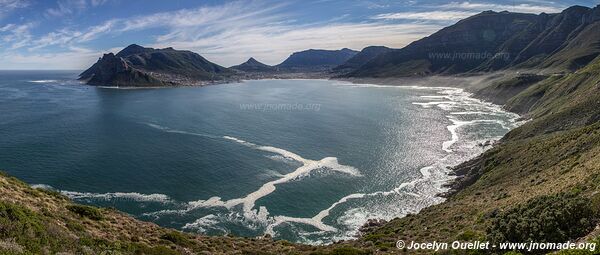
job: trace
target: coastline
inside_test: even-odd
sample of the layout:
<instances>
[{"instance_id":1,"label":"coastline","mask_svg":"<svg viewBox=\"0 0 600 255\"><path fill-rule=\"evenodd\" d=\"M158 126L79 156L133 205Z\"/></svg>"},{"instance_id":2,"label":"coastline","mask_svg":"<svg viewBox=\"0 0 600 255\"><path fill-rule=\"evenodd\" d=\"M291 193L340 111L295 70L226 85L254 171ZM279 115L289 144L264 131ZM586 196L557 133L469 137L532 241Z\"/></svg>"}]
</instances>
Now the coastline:
<instances>
[{"instance_id":1,"label":"coastline","mask_svg":"<svg viewBox=\"0 0 600 255\"><path fill-rule=\"evenodd\" d=\"M389 229L394 229L393 233L402 233L403 237L420 238L413 233L424 233L423 230L416 230L409 226L403 225L416 219L423 220L442 219L446 221L460 215L483 215L486 217L495 217L485 209L489 204L486 205L486 201L498 201L498 205L493 205L494 212L501 211L506 207L505 201L509 201L512 203L525 203L532 195L515 196L506 198L505 193L498 193L498 190L490 190L490 187L485 188L481 187L481 182L477 182L482 173L480 173L482 160L495 158L486 152L486 155L479 155L473 158L468 159L453 167L449 172L454 178L447 183L448 192L440 193L436 195L445 201L424 208L416 214L409 214L401 218L396 218L389 221L377 220L370 219L365 221L363 226L359 228L358 234L350 239L344 239L325 246L307 246L310 247L321 247L317 249L334 249L341 246L354 247L354 248L370 250L375 249L385 249L378 245L374 245L372 241L375 236L383 235L374 240L381 240L381 242L391 242L389 235L385 234ZM497 143L493 143L493 148L495 151L510 152L514 149L515 145L514 137L508 137L505 135ZM486 232L476 226L475 222L460 220L458 225L441 224L446 227L455 226L457 233L463 233L460 231L465 231L465 226L471 226L478 233ZM433 224L425 225L432 228L427 233L432 232L432 238L441 238L438 240L444 240L444 238L452 238L452 236L448 236L433 228ZM199 238L212 238L219 239L220 237L201 234L194 234ZM465 207L460 205L466 203L465 196L469 198L469 201L473 202L473 206ZM513 164L506 162L502 164L504 169L513 167L515 169ZM353 80L352 83L359 85L366 82L362 80ZM592 240L596 230L585 237ZM395 86L402 87L402 84L395 85L383 86L381 87L391 87ZM499 198L495 198L493 194L503 195ZM503 184L499 187L513 187ZM557 192L565 189L562 185ZM379 80L378 84L383 84L386 82ZM485 176L489 178L489 173L484 172ZM302 242L292 245L303 245ZM346 79L341 82L351 82ZM465 222L471 225L461 225ZM470 200L475 197L479 200ZM450 185L458 185L455 187L450 187ZM127 194L132 197L135 194ZM471 96L478 98L475 94ZM537 118L533 120L539 122ZM457 197L456 193L461 193ZM497 103L496 106L501 107ZM488 199L492 196L492 200Z\"/></svg>"},{"instance_id":2,"label":"coastline","mask_svg":"<svg viewBox=\"0 0 600 255\"><path fill-rule=\"evenodd\" d=\"M436 86L425 86L431 83L431 81L445 81L456 82L450 88L462 89L470 93L470 96L483 102L498 106L507 112L519 115L515 120L519 125L509 130L509 132L515 128L523 124L531 119L522 120L523 116L518 113L510 111L504 108L504 105L500 105L487 101L483 98L477 97L473 90L487 86L493 81L492 77L502 74L500 73L490 73L477 76L436 76L414 77L390 78L378 79L380 78L360 78L332 79L348 82L355 84L371 84L393 86L402 86L408 82L416 82L420 84L425 85L424 87L434 87ZM483 153L474 155L470 158L453 166L448 166L450 170L448 174L451 179L441 186L449 190L436 194L442 198L447 199L464 189L478 180L481 175L478 168L481 164L483 159ZM506 136L506 134L499 139L492 142L490 149L498 146ZM373 219L374 222L382 220L380 219ZM422 82L426 80L430 82ZM369 225L368 221L365 225Z\"/></svg>"},{"instance_id":3,"label":"coastline","mask_svg":"<svg viewBox=\"0 0 600 255\"><path fill-rule=\"evenodd\" d=\"M361 79L344 80L336 79L308 79L304 78L286 79L284 80L322 80L339 81L344 83L377 87L379 83L383 87L395 87L409 89L429 89L441 91L446 90L452 90L459 93L467 93L463 95L474 99L473 94L467 92L460 86L446 86L442 87L433 85L429 77L424 78L396 79L395 85L391 85L385 80L379 80L373 83L374 79L369 79L368 83ZM348 200L367 196L371 196L398 192L408 186L414 185L418 182L427 181L431 178L430 168L435 167L435 163L434 166L428 166L420 170L422 177L403 184L396 188L390 191L379 191L372 194L351 194L344 197L325 211L331 210L336 205L344 203ZM443 199L437 199L432 203L428 202L427 207L443 202L446 197L444 194L450 191L445 189L452 183L457 182L462 176L458 175L456 171L448 171L443 173L445 179L442 183L441 180L432 180L437 184L441 185L430 188L440 190L434 194L427 194L426 197L435 196ZM447 152L451 152L446 148L446 144L452 144L458 141L455 129L459 127L449 119L447 119L451 122L447 128L451 135L451 139L444 142L442 148ZM444 165L441 171L451 170L451 167L465 163L475 158L480 154L474 154L464 161L454 163L450 165ZM438 81L443 80L451 80L457 83L464 84L465 80L463 78L451 77L435 77ZM277 225L286 221L299 222L307 222L309 221L292 218L280 218L277 221ZM255 79L258 80L283 80L280 78L269 78L267 79ZM131 88L114 88L117 89L142 89L139 87ZM317 223L309 224L321 226L320 219ZM365 224L369 223L372 219L366 219ZM418 211L422 210L424 208L418 208ZM403 216L401 215L395 215L394 217ZM426 84L431 86L420 86ZM488 103L481 100L481 103ZM339 239L343 241L349 239ZM241 82L248 81L243 79ZM192 87L190 86L180 86L183 87ZM271 231L271 235L275 234ZM412 85L415 83L419 85ZM501 106L495 105L499 108Z\"/></svg>"}]
</instances>

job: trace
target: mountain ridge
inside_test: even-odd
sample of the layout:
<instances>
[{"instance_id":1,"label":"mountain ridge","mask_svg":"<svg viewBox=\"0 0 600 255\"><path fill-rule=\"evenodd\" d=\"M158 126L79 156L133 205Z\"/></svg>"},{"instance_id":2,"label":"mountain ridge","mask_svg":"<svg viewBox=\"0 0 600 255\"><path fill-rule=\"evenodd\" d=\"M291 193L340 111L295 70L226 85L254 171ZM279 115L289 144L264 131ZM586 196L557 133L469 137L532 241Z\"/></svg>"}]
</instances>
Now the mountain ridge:
<instances>
[{"instance_id":1,"label":"mountain ridge","mask_svg":"<svg viewBox=\"0 0 600 255\"><path fill-rule=\"evenodd\" d=\"M335 71L354 70L358 68L371 60L381 54L394 50L385 46L369 46L364 48L359 52L349 59L342 64L341 64L332 69Z\"/></svg>"},{"instance_id":2,"label":"mountain ridge","mask_svg":"<svg viewBox=\"0 0 600 255\"><path fill-rule=\"evenodd\" d=\"M584 66L600 54L600 22L600 6L592 7L573 6L555 14L529 14L487 11L464 19L431 35L416 41L399 50L383 54L373 59L357 70L344 75L344 77L398 77L432 75L449 75L465 73L475 73L505 70L541 70L547 72L573 71Z\"/></svg>"},{"instance_id":3,"label":"mountain ridge","mask_svg":"<svg viewBox=\"0 0 600 255\"><path fill-rule=\"evenodd\" d=\"M344 49L335 50L311 49L292 53L290 56L281 63L275 66L280 70L293 71L311 71L328 70L344 63L359 52L346 48L342 48Z\"/></svg>"}]
</instances>

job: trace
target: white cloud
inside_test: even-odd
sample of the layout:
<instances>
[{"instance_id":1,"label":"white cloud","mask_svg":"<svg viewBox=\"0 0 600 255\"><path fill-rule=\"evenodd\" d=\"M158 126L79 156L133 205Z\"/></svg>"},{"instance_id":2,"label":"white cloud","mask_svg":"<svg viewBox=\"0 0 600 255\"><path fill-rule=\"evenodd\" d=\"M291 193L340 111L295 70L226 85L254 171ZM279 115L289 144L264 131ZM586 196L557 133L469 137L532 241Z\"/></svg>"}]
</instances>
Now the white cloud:
<instances>
[{"instance_id":1,"label":"white cloud","mask_svg":"<svg viewBox=\"0 0 600 255\"><path fill-rule=\"evenodd\" d=\"M54 8L50 8L46 10L46 15L52 17L52 16L56 17L60 17L66 15L77 13L85 9L86 9L87 5L85 0L58 0L57 3L57 7Z\"/></svg>"},{"instance_id":2,"label":"white cloud","mask_svg":"<svg viewBox=\"0 0 600 255\"><path fill-rule=\"evenodd\" d=\"M414 40L430 34L439 29L439 25L418 23L400 24L390 24L383 22L349 23L337 23L295 24L287 22L293 18L277 11L283 6L279 5L266 6L258 2L231 2L224 5L161 13L114 22L113 26L121 32L160 27L167 28L167 32L156 36L156 42L150 46L159 47L171 47L196 51L211 60L223 65L228 66L241 63L251 56L269 64L276 64L282 61L293 52L311 48L332 49L347 47L360 50L364 47L372 45L386 45L392 47L401 47Z\"/></svg>"},{"instance_id":3,"label":"white cloud","mask_svg":"<svg viewBox=\"0 0 600 255\"><path fill-rule=\"evenodd\" d=\"M25 46L30 43L33 37L30 32L31 28L36 25L33 23L19 24L21 25L13 24L7 24L0 28L0 40L3 44L10 45L9 50L14 50Z\"/></svg>"},{"instance_id":4,"label":"white cloud","mask_svg":"<svg viewBox=\"0 0 600 255\"><path fill-rule=\"evenodd\" d=\"M45 13L46 17L62 17L68 15L78 14L81 13L89 7L95 7L100 6L108 2L108 0L57 0L57 7L47 9Z\"/></svg>"},{"instance_id":5,"label":"white cloud","mask_svg":"<svg viewBox=\"0 0 600 255\"><path fill-rule=\"evenodd\" d=\"M146 46L157 47L172 47L194 51L221 65L228 66L241 63L251 56L270 64L278 64L293 52L312 48L329 49L352 48L358 50L371 45L382 45L398 48L432 33L439 29L441 25L417 21L394 23L384 19L350 23L331 20L318 23L302 24L295 22L297 17L291 14L282 12L284 4L267 4L263 2L228 2L221 5L203 7L131 17L126 19L111 19L97 25L83 29L61 28L35 38L28 37L19 42L12 40L13 48L27 46L28 51L17 54L5 48L0 47L0 55L17 65L24 65L28 63L38 67L54 61L57 65L49 65L55 68L85 68L99 57L102 51L80 50L85 43L107 36L117 36L135 31L153 30L153 34L143 39L154 41ZM52 46L52 51L63 50L53 54L38 54L47 51L42 49ZM121 46L131 43L144 43L137 41L130 41ZM69 8L64 8L61 12L68 13Z\"/></svg>"},{"instance_id":6,"label":"white cloud","mask_svg":"<svg viewBox=\"0 0 600 255\"><path fill-rule=\"evenodd\" d=\"M43 54L39 53L33 54L26 54L11 52L0 53L0 59L5 59L9 61L0 61L0 69L11 69L34 70L50 70L67 69L76 70L91 66L103 52L79 48L70 48L65 51L53 53L47 53Z\"/></svg>"},{"instance_id":7,"label":"white cloud","mask_svg":"<svg viewBox=\"0 0 600 255\"><path fill-rule=\"evenodd\" d=\"M430 34L440 28L433 25L417 24L349 23L341 23L321 26L300 27L281 25L249 27L244 27L190 41L179 38L158 42L155 46L162 47L171 46L183 49L191 49L216 62L227 66L241 63L250 57L254 57L268 64L278 64L293 52L312 48L325 49L338 49L346 47L358 50L371 45L383 45L398 48Z\"/></svg>"},{"instance_id":8,"label":"white cloud","mask_svg":"<svg viewBox=\"0 0 600 255\"><path fill-rule=\"evenodd\" d=\"M104 4L108 2L108 0L91 0L91 2L90 2L92 6L99 6Z\"/></svg>"},{"instance_id":9,"label":"white cloud","mask_svg":"<svg viewBox=\"0 0 600 255\"><path fill-rule=\"evenodd\" d=\"M24 0L0 0L0 19L1 19L15 10L27 7L29 6L29 2Z\"/></svg>"},{"instance_id":10,"label":"white cloud","mask_svg":"<svg viewBox=\"0 0 600 255\"><path fill-rule=\"evenodd\" d=\"M436 9L431 11L409 12L385 13L373 16L372 19L379 20L410 20L433 21L457 21L488 10L503 11L507 10L512 12L531 13L539 13L543 12L550 13L556 13L562 11L565 7L552 2L541 2L535 5L531 4L523 3L508 5L480 2L450 2L450 3L437 6L421 6L422 8L431 9Z\"/></svg>"},{"instance_id":11,"label":"white cloud","mask_svg":"<svg viewBox=\"0 0 600 255\"><path fill-rule=\"evenodd\" d=\"M518 4L508 5L489 3L479 2L481 3L473 2L452 2L438 7L440 8L457 9L476 11L494 10L495 11L506 11L528 13L533 13L537 14L542 12L551 13L557 13L562 11L565 7L561 5L557 5L552 2L547 2L547 4L541 5L535 5L522 3Z\"/></svg>"},{"instance_id":12,"label":"white cloud","mask_svg":"<svg viewBox=\"0 0 600 255\"><path fill-rule=\"evenodd\" d=\"M455 21L466 18L473 15L477 14L479 12L467 11L431 11L427 12L408 12L390 13L380 14L373 17L373 19L394 20L400 20L404 19L409 20L422 20L445 21Z\"/></svg>"},{"instance_id":13,"label":"white cloud","mask_svg":"<svg viewBox=\"0 0 600 255\"><path fill-rule=\"evenodd\" d=\"M88 51L74 51L80 44L106 36L157 28L165 32L153 35L155 42L147 46L154 47L172 47L198 52L212 61L227 66L241 63L251 56L270 64L276 64L282 61L293 52L311 48L330 49L351 48L359 50L369 45L384 45L392 47L401 47L415 40L428 35L439 29L439 25L416 22L400 24L391 24L383 20L358 23L331 23L332 21L310 24L297 24L291 22L295 17L281 12L283 4L267 5L261 2L229 2L222 5L159 13L122 19L112 19L98 25L79 30L65 28L53 31L33 40L29 39L24 45L28 45L32 59L41 63L55 62L68 62L68 67L73 68L74 63L93 63L101 54ZM37 50L49 46L70 47L66 51L54 54L36 54ZM33 61L26 61L25 54L4 55L12 56L21 63L33 63ZM88 66L81 64L80 69Z\"/></svg>"}]
</instances>

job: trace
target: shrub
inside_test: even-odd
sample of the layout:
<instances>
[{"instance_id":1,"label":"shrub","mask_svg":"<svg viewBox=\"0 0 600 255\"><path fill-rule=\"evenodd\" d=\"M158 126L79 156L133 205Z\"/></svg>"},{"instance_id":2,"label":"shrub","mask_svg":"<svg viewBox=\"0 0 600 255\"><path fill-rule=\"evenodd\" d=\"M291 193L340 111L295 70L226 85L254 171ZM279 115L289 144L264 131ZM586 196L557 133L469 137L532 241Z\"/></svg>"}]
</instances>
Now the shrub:
<instances>
[{"instance_id":1,"label":"shrub","mask_svg":"<svg viewBox=\"0 0 600 255\"><path fill-rule=\"evenodd\" d=\"M189 244L190 242L189 238L184 234L180 232L176 231L172 231L164 234L159 238L166 240L167 240L175 244L182 245L182 246L185 245Z\"/></svg>"},{"instance_id":2,"label":"shrub","mask_svg":"<svg viewBox=\"0 0 600 255\"><path fill-rule=\"evenodd\" d=\"M536 198L507 211L500 213L491 219L491 225L487 230L488 239L493 243L512 242L550 242L557 243L575 239L585 235L593 229L599 217L598 213L591 204L590 199L574 195L573 193L564 193L552 196L544 196Z\"/></svg>"},{"instance_id":3,"label":"shrub","mask_svg":"<svg viewBox=\"0 0 600 255\"><path fill-rule=\"evenodd\" d=\"M67 208L70 211L83 217L86 217L93 220L102 220L103 216L101 212L98 208L90 206L73 204L75 205L68 205Z\"/></svg>"},{"instance_id":4,"label":"shrub","mask_svg":"<svg viewBox=\"0 0 600 255\"><path fill-rule=\"evenodd\" d=\"M76 222L72 222L70 221L66 223L66 226L69 230L81 232L85 230L84 226Z\"/></svg>"},{"instance_id":5,"label":"shrub","mask_svg":"<svg viewBox=\"0 0 600 255\"><path fill-rule=\"evenodd\" d=\"M36 253L41 251L41 247L49 243L49 237L47 234L46 229L40 216L27 208L17 205L0 201L0 239L7 239L11 238L18 244L26 247L26 250L31 251Z\"/></svg>"}]
</instances>

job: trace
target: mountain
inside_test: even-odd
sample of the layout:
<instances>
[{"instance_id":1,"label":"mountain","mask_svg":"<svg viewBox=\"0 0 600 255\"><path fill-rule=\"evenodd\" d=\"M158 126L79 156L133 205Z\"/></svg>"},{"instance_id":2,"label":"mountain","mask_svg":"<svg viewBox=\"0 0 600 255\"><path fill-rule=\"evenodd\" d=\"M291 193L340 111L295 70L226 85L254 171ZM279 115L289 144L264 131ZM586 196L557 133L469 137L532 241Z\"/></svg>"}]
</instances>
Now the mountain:
<instances>
[{"instance_id":1,"label":"mountain","mask_svg":"<svg viewBox=\"0 0 600 255\"><path fill-rule=\"evenodd\" d=\"M393 49L383 46L370 46L365 48L342 64L333 69L337 71L346 70L353 70L358 68L371 60L381 54L389 52L393 50Z\"/></svg>"},{"instance_id":2,"label":"mountain","mask_svg":"<svg viewBox=\"0 0 600 255\"><path fill-rule=\"evenodd\" d=\"M229 67L231 68L229 69L233 69L246 72L271 72L276 70L276 68L275 67L264 64L251 57L250 59L249 59L245 62L241 64Z\"/></svg>"},{"instance_id":3,"label":"mountain","mask_svg":"<svg viewBox=\"0 0 600 255\"><path fill-rule=\"evenodd\" d=\"M87 70L80 74L79 79L85 81L91 85L108 86L145 87L158 86L191 85L214 80L222 80L232 75L232 71L209 61L194 52L178 50L171 48L160 49L146 48L133 43L116 54L110 53L106 54Z\"/></svg>"},{"instance_id":4,"label":"mountain","mask_svg":"<svg viewBox=\"0 0 600 255\"><path fill-rule=\"evenodd\" d=\"M345 75L351 77L392 77L437 74L450 74L484 72L511 69L523 69L544 70L548 72L573 71L584 66L600 54L600 7L591 8L579 6L574 6L554 14L529 14L486 11L460 21L429 36L414 42L401 49L379 55L353 72Z\"/></svg>"},{"instance_id":5,"label":"mountain","mask_svg":"<svg viewBox=\"0 0 600 255\"><path fill-rule=\"evenodd\" d=\"M357 54L359 52L346 48L339 50L328 50L312 49L294 53L276 67L281 70L319 70L321 69L326 70L342 64Z\"/></svg>"}]
</instances>

